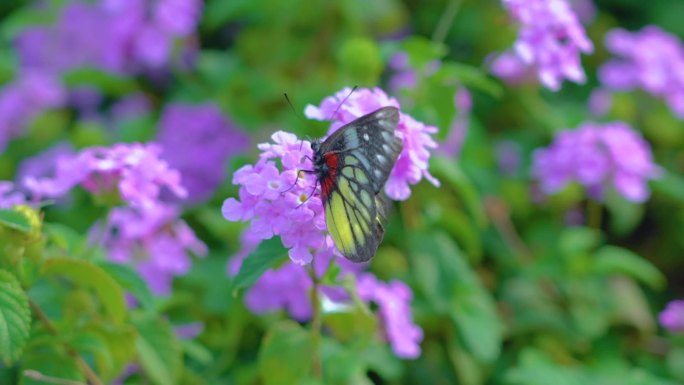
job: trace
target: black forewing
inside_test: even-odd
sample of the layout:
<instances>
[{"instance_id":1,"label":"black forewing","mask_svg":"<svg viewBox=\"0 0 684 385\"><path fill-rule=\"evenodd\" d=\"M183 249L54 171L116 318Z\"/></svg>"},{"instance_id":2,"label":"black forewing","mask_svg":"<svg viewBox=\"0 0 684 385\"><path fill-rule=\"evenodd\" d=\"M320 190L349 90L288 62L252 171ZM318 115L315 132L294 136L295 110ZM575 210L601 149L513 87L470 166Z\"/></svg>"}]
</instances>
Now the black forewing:
<instances>
[{"instance_id":1,"label":"black forewing","mask_svg":"<svg viewBox=\"0 0 684 385\"><path fill-rule=\"evenodd\" d=\"M321 153L332 152L338 153L342 161L347 153L353 152L355 158L359 160L360 165L368 176L374 193L377 194L383 187L402 149L402 142L394 133L397 127L399 119L399 110L394 107L384 107L357 119L340 128L321 144Z\"/></svg>"}]
</instances>

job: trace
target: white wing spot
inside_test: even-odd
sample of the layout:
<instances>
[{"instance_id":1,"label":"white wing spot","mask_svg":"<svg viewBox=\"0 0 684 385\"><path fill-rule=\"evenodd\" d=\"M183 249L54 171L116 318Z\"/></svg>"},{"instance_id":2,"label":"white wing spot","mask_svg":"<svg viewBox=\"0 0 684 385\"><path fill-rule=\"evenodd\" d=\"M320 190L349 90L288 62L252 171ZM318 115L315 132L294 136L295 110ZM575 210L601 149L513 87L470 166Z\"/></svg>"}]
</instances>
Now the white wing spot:
<instances>
[{"instance_id":1,"label":"white wing spot","mask_svg":"<svg viewBox=\"0 0 684 385\"><path fill-rule=\"evenodd\" d=\"M366 133L363 134L363 138L365 141L369 141L370 139L369 135Z\"/></svg>"},{"instance_id":2,"label":"white wing spot","mask_svg":"<svg viewBox=\"0 0 684 385\"><path fill-rule=\"evenodd\" d=\"M389 153L391 152L391 148L388 144L384 143L382 144L382 148L385 153Z\"/></svg>"},{"instance_id":3,"label":"white wing spot","mask_svg":"<svg viewBox=\"0 0 684 385\"><path fill-rule=\"evenodd\" d=\"M382 154L377 154L376 157L379 163L383 164L387 161L386 160L385 156L381 155Z\"/></svg>"},{"instance_id":4,"label":"white wing spot","mask_svg":"<svg viewBox=\"0 0 684 385\"><path fill-rule=\"evenodd\" d=\"M382 135L383 139L388 142L392 140L393 135L389 132L387 131L383 131L381 135Z\"/></svg>"},{"instance_id":5,"label":"white wing spot","mask_svg":"<svg viewBox=\"0 0 684 385\"><path fill-rule=\"evenodd\" d=\"M382 177L382 173L379 169L375 169L374 172L374 173L377 178L381 178Z\"/></svg>"}]
</instances>

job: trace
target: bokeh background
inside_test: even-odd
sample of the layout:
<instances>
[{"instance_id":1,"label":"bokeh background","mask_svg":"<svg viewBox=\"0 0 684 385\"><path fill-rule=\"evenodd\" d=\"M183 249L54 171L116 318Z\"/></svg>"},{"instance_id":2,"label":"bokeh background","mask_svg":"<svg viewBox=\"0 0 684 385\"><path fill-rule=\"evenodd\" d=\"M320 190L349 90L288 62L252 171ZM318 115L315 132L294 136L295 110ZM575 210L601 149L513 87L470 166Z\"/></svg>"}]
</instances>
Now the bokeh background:
<instances>
[{"instance_id":1,"label":"bokeh background","mask_svg":"<svg viewBox=\"0 0 684 385\"><path fill-rule=\"evenodd\" d=\"M0 318L0 384L338 384L671 385L684 383L684 78L684 2L677 0L488 0L370 1L194 0L17 0L0 2ZM310 154L307 139L325 137L331 122L310 119L315 105L328 115L331 104L356 117L388 102L401 106L403 139L418 146L407 161L419 169L407 195L393 198L382 245L369 265L349 266L329 243L305 248L324 264L300 266L298 244L273 229L257 234L255 228L276 226L256 205L280 200L296 174L284 180L288 154ZM276 175L250 170L278 130L296 135L275 162ZM311 215L321 219L320 203Z\"/></svg>"}]
</instances>

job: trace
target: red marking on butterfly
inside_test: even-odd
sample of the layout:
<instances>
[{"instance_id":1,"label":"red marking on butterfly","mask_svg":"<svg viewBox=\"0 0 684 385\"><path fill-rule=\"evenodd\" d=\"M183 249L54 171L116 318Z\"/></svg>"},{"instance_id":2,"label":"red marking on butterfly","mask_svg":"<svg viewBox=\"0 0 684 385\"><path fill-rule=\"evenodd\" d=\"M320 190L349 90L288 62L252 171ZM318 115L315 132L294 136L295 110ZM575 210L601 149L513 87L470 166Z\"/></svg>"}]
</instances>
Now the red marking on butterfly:
<instances>
[{"instance_id":1,"label":"red marking on butterfly","mask_svg":"<svg viewBox=\"0 0 684 385\"><path fill-rule=\"evenodd\" d=\"M327 171L326 175L321 184L322 188L322 194L324 198L328 197L334 186L336 182L337 171L338 169L339 155L334 152L327 152L322 155L324 159L327 166Z\"/></svg>"}]
</instances>

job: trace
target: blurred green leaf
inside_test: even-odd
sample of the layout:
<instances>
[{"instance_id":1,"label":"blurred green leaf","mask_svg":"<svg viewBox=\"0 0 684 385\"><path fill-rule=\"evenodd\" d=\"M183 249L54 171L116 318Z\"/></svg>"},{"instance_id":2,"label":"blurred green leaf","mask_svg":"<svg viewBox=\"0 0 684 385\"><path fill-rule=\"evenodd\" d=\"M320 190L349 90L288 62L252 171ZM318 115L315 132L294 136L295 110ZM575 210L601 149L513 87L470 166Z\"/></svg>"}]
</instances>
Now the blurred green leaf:
<instances>
[{"instance_id":1,"label":"blurred green leaf","mask_svg":"<svg viewBox=\"0 0 684 385\"><path fill-rule=\"evenodd\" d=\"M0 209L0 224L13 229L19 231L23 233L29 233L32 227L28 219L21 213L17 211L10 209Z\"/></svg>"},{"instance_id":2,"label":"blurred green leaf","mask_svg":"<svg viewBox=\"0 0 684 385\"><path fill-rule=\"evenodd\" d=\"M434 75L434 77L444 84L462 85L472 90L477 90L496 98L500 98L503 94L503 90L499 82L492 79L482 69L465 64L453 62L444 62Z\"/></svg>"},{"instance_id":3,"label":"blurred green leaf","mask_svg":"<svg viewBox=\"0 0 684 385\"><path fill-rule=\"evenodd\" d=\"M600 244L602 237L600 231L591 228L583 227L570 227L564 229L560 234L558 242L558 249L565 257L573 258L581 254L588 253Z\"/></svg>"},{"instance_id":4,"label":"blurred green leaf","mask_svg":"<svg viewBox=\"0 0 684 385\"><path fill-rule=\"evenodd\" d=\"M101 261L96 264L110 275L123 289L129 292L139 301L143 309L148 310L153 310L155 307L155 300L147 284L134 269L128 266L104 261Z\"/></svg>"},{"instance_id":5,"label":"blurred green leaf","mask_svg":"<svg viewBox=\"0 0 684 385\"><path fill-rule=\"evenodd\" d=\"M70 380L80 382L85 384L85 380L84 376L72 357L68 356L63 350L49 347L31 350L24 355L21 365L21 373L28 371L41 376L46 376L62 380ZM45 385L47 381L30 376L24 375L20 376L20 385Z\"/></svg>"},{"instance_id":6,"label":"blurred green leaf","mask_svg":"<svg viewBox=\"0 0 684 385\"><path fill-rule=\"evenodd\" d=\"M424 37L418 36L412 36L402 41L401 46L408 55L410 67L422 70L431 63L444 57L447 53L447 49L445 45L440 43L434 42Z\"/></svg>"},{"instance_id":7,"label":"blurred green leaf","mask_svg":"<svg viewBox=\"0 0 684 385\"><path fill-rule=\"evenodd\" d=\"M111 96L120 97L133 92L138 88L133 78L111 73L95 68L81 68L70 71L64 75L63 80L66 86L71 87L81 87L83 86L94 87L105 94Z\"/></svg>"},{"instance_id":8,"label":"blurred green leaf","mask_svg":"<svg viewBox=\"0 0 684 385\"><path fill-rule=\"evenodd\" d=\"M55 257L47 260L43 266L40 274L45 277L57 276L60 277L67 277L75 283L80 286L93 289L97 295L113 322L118 324L122 323L126 316L127 310L124 297L124 293L121 287L105 270L88 261L61 257Z\"/></svg>"},{"instance_id":9,"label":"blurred green leaf","mask_svg":"<svg viewBox=\"0 0 684 385\"><path fill-rule=\"evenodd\" d=\"M253 252L243 260L242 265L238 273L233 282L233 288L234 292L251 287L265 271L273 267L278 262L286 258L287 252L283 246L279 237L275 237L261 242Z\"/></svg>"},{"instance_id":10,"label":"blurred green leaf","mask_svg":"<svg viewBox=\"0 0 684 385\"><path fill-rule=\"evenodd\" d=\"M502 327L493 298L482 285L476 273L471 269L462 253L447 236L438 232L411 232L409 239L409 244L413 261L417 261L413 266L419 287L437 312L450 316L466 348L478 359L484 362L491 362L499 356L502 342Z\"/></svg>"},{"instance_id":11,"label":"blurred green leaf","mask_svg":"<svg viewBox=\"0 0 684 385\"><path fill-rule=\"evenodd\" d=\"M654 191L665 195L681 203L684 202L684 176L664 170L661 178L650 183Z\"/></svg>"},{"instance_id":12,"label":"blurred green leaf","mask_svg":"<svg viewBox=\"0 0 684 385\"><path fill-rule=\"evenodd\" d=\"M343 43L338 52L337 57L341 70L345 72L360 85L369 86L375 85L383 69L383 64L380 55L380 51L376 43L372 39L361 37L355 37L347 40Z\"/></svg>"},{"instance_id":13,"label":"blurred green leaf","mask_svg":"<svg viewBox=\"0 0 684 385\"><path fill-rule=\"evenodd\" d=\"M456 161L452 159L442 156L431 156L430 168L436 177L447 183L458 193L460 198L463 200L463 204L478 226L483 227L487 224L486 214L480 198L473 183L464 173Z\"/></svg>"},{"instance_id":14,"label":"blurred green leaf","mask_svg":"<svg viewBox=\"0 0 684 385\"><path fill-rule=\"evenodd\" d=\"M31 315L28 298L17 279L10 273L4 270L0 270L0 332L0 357L7 367L19 358L28 339L31 326Z\"/></svg>"},{"instance_id":15,"label":"blurred green leaf","mask_svg":"<svg viewBox=\"0 0 684 385\"><path fill-rule=\"evenodd\" d=\"M601 248L595 253L595 264L594 268L596 272L604 274L624 274L632 277L638 280L654 289L660 289L666 284L666 278L658 269L645 259L629 250L622 248L608 245Z\"/></svg>"},{"instance_id":16,"label":"blurred green leaf","mask_svg":"<svg viewBox=\"0 0 684 385\"><path fill-rule=\"evenodd\" d=\"M295 322L289 321L281 321L272 325L266 333L260 347L258 362L262 382L266 385L296 385L301 383L310 376L313 355L319 353L313 351L310 333Z\"/></svg>"},{"instance_id":17,"label":"blurred green leaf","mask_svg":"<svg viewBox=\"0 0 684 385\"><path fill-rule=\"evenodd\" d=\"M170 385L177 384L180 377L182 365L182 353L181 348L168 322L159 319L151 318L143 318L132 321L138 332L138 336L135 343L140 363L144 371L153 383L159 385Z\"/></svg>"}]
</instances>

